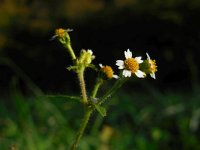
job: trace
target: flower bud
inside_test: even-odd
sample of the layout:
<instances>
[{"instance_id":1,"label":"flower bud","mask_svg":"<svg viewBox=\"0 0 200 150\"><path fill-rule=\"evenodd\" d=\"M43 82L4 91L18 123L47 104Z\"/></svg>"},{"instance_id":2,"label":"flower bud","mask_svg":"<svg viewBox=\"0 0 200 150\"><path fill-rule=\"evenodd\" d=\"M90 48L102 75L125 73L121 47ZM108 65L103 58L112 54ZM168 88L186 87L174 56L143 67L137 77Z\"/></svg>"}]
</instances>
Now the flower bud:
<instances>
[{"instance_id":1,"label":"flower bud","mask_svg":"<svg viewBox=\"0 0 200 150\"><path fill-rule=\"evenodd\" d=\"M67 29L59 28L55 30L55 34L51 39L59 38L58 39L59 41L64 44L69 44L70 42L70 37L68 33L69 32L74 30L70 29Z\"/></svg>"},{"instance_id":2,"label":"flower bud","mask_svg":"<svg viewBox=\"0 0 200 150\"><path fill-rule=\"evenodd\" d=\"M92 50L87 50L87 51L83 49L83 51L82 49L80 55L79 59L79 63L85 66L86 67L90 64L91 64L92 61L95 57L93 54Z\"/></svg>"}]
</instances>

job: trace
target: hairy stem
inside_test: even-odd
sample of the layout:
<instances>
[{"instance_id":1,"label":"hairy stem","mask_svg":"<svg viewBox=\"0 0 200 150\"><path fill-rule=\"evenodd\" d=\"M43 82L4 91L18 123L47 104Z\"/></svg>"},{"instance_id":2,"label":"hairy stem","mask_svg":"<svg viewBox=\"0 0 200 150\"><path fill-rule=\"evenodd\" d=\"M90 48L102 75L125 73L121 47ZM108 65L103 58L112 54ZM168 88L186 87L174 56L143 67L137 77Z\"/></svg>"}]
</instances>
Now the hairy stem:
<instances>
[{"instance_id":1,"label":"hairy stem","mask_svg":"<svg viewBox=\"0 0 200 150\"><path fill-rule=\"evenodd\" d=\"M86 87L84 77L84 69L80 69L78 73L78 76L80 84L81 92L82 96L82 100L83 104L87 104L88 103L87 96Z\"/></svg>"},{"instance_id":2,"label":"hairy stem","mask_svg":"<svg viewBox=\"0 0 200 150\"><path fill-rule=\"evenodd\" d=\"M75 139L74 142L71 147L71 150L76 150L76 149L78 146L80 140L83 135L83 134L88 123L90 117L93 110L94 109L87 108L84 115L81 125L81 126Z\"/></svg>"}]
</instances>

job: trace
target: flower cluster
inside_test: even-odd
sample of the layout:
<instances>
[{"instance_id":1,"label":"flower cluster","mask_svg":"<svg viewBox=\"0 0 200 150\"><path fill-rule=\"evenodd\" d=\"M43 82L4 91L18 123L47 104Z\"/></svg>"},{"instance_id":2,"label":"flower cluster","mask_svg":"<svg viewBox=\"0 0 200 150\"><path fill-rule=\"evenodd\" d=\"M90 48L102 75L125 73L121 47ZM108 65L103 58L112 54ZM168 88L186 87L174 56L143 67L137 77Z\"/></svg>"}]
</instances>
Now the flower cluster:
<instances>
[{"instance_id":1,"label":"flower cluster","mask_svg":"<svg viewBox=\"0 0 200 150\"><path fill-rule=\"evenodd\" d=\"M111 66L99 64L99 68L93 64L93 60L95 59L95 55L93 55L93 51L89 49L86 50L84 49L81 50L79 56L76 55L71 45L69 33L73 29L64 29L60 28L55 30L55 35L50 39L56 39L62 44L64 48L66 48L72 59L72 65L66 68L69 70L74 71L77 75L80 87L81 96L77 98L83 105L85 110L83 120L80 128L72 145L71 146L71 150L75 150L78 146L78 144L82 136L87 125L89 119L93 111L98 111L103 117L106 116L106 109L102 105L105 101L110 98L113 93L117 91L125 82L129 77L134 76L141 78L145 78L149 74L152 78L156 79L155 73L157 72L157 68L156 61L151 59L148 53L146 53L147 58L143 61L141 56L133 57L132 53L128 48L124 53L125 59L116 61L116 65L120 71L119 75L114 74L114 70ZM95 82L94 87L90 95L88 94L84 77L86 68L92 68L98 71L98 75ZM116 79L114 83L105 93L105 94L99 97L98 92L101 86L103 85L104 81L108 80L112 79ZM75 98L71 97L73 99Z\"/></svg>"},{"instance_id":2,"label":"flower cluster","mask_svg":"<svg viewBox=\"0 0 200 150\"><path fill-rule=\"evenodd\" d=\"M132 53L128 48L127 51L124 51L125 59L126 60L117 60L116 63L117 67L118 65L118 69L122 70L122 75L121 77L130 77L133 75L134 75L139 78L144 78L149 74L152 78L156 79L155 72L157 72L157 68L156 61L151 59L148 53L146 53L147 59L143 61L141 56L135 57L132 56ZM90 66L90 65L92 61L95 57L93 54L92 50L87 50L87 51L83 49L84 50L81 50L80 56L77 60L79 66L82 65L86 67ZM71 29L64 29L60 28L55 30L55 34L52 38L52 39L56 38L63 44L68 43L70 42L70 38L68 32L74 31ZM110 66L106 65L104 66L101 64L99 64L100 68L99 70L100 74L103 74L104 78L110 79L114 78L117 79L121 76L115 75L113 70ZM70 52L72 56L75 56L72 58L76 58L75 55L71 50Z\"/></svg>"},{"instance_id":3,"label":"flower cluster","mask_svg":"<svg viewBox=\"0 0 200 150\"><path fill-rule=\"evenodd\" d=\"M147 57L147 59L143 61L141 56L132 58L132 53L128 48L127 51L124 51L125 59L126 60L117 60L116 63L117 67L118 65L118 69L122 70L122 77L130 77L133 75L137 76L139 78L145 78L149 73L152 78L156 79L155 73L157 70L157 68L156 61L151 59L148 53L146 53ZM113 78L117 79L120 77L117 75L112 74L114 73L113 69L109 66L104 66L101 64L99 64L100 68L101 68L100 71L101 72L109 79Z\"/></svg>"},{"instance_id":4,"label":"flower cluster","mask_svg":"<svg viewBox=\"0 0 200 150\"><path fill-rule=\"evenodd\" d=\"M133 58L132 56L132 52L128 49L129 50L125 51L124 50L125 60L117 60L116 63L117 67L118 65L118 69L123 69L122 75L125 77L131 77L132 74L136 75L139 78L145 78L147 74L150 74L151 77L155 79L156 79L155 74L155 73L157 70L157 66L155 60L151 60L151 59L147 52L146 54L147 56L147 60L143 60L140 58L142 58L141 56Z\"/></svg>"}]
</instances>

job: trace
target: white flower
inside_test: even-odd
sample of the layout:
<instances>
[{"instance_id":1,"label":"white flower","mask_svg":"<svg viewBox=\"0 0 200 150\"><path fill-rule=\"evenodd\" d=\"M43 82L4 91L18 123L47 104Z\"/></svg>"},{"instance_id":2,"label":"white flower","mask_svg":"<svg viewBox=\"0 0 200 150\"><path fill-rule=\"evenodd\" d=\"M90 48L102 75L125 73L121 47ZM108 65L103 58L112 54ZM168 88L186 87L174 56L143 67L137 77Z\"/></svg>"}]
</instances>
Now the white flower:
<instances>
[{"instance_id":1,"label":"white flower","mask_svg":"<svg viewBox=\"0 0 200 150\"><path fill-rule=\"evenodd\" d=\"M148 53L146 53L148 62L150 66L149 70L150 72L150 76L155 79L156 79L155 73L157 70L157 68L155 60L151 60L151 59Z\"/></svg>"},{"instance_id":2,"label":"white flower","mask_svg":"<svg viewBox=\"0 0 200 150\"><path fill-rule=\"evenodd\" d=\"M112 73L114 73L112 68L111 67L106 65L106 66L101 65L103 64L99 64L99 65L101 69L100 71L102 71L107 77L107 78L111 79L112 78L118 79L119 77L116 75Z\"/></svg>"},{"instance_id":3,"label":"white flower","mask_svg":"<svg viewBox=\"0 0 200 150\"><path fill-rule=\"evenodd\" d=\"M145 73L140 70L139 69L139 64L140 64L144 61L140 59L142 58L140 57L138 57L132 58L132 53L128 48L126 52L125 50L124 53L126 59L124 61L122 60L117 60L116 63L117 67L118 65L118 69L123 69L123 73L122 71L123 76L127 77L131 77L131 74L135 74L138 78L143 78L147 75Z\"/></svg>"}]
</instances>

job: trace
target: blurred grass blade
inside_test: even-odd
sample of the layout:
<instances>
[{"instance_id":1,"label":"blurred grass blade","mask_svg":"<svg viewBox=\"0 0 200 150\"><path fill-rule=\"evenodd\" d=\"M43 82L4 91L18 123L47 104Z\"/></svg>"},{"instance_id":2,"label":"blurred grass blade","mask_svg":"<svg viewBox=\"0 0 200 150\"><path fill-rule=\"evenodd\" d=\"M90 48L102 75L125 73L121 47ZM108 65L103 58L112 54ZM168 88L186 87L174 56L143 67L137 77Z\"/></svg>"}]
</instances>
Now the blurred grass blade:
<instances>
[{"instance_id":1,"label":"blurred grass blade","mask_svg":"<svg viewBox=\"0 0 200 150\"><path fill-rule=\"evenodd\" d=\"M27 75L13 60L8 57L0 57L0 64L4 65L8 67L13 71L14 71L19 78L22 79L27 86L33 93L33 94L38 95L43 95L43 92Z\"/></svg>"}]
</instances>

